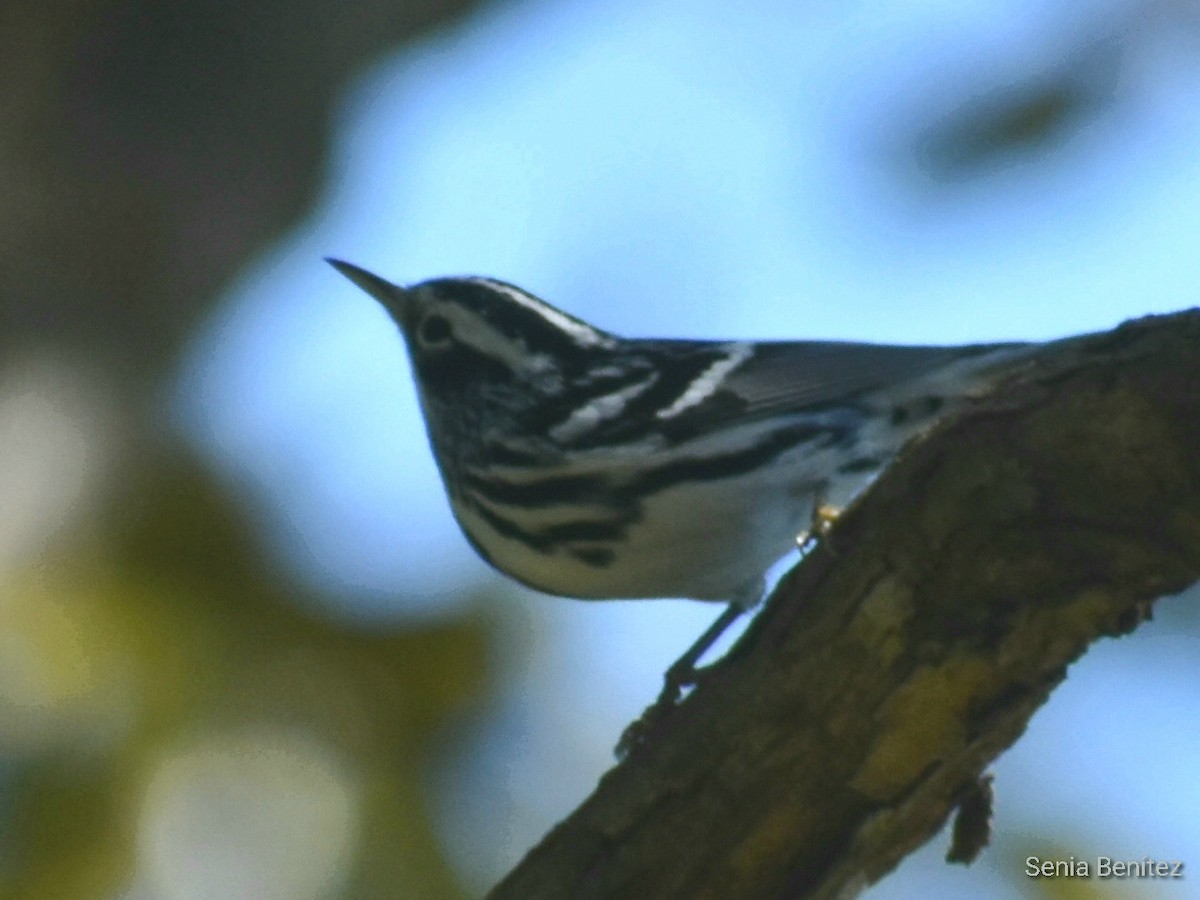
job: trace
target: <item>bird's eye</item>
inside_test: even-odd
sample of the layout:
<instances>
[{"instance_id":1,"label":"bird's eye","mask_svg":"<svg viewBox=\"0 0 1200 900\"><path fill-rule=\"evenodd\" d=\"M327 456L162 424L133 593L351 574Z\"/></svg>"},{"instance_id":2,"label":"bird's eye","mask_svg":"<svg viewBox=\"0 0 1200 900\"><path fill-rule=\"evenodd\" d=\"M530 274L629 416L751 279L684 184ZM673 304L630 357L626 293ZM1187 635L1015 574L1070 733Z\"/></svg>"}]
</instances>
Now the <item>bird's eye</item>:
<instances>
[{"instance_id":1,"label":"bird's eye","mask_svg":"<svg viewBox=\"0 0 1200 900\"><path fill-rule=\"evenodd\" d=\"M436 345L445 343L452 335L452 328L448 319L440 314L432 313L423 319L418 330L418 335L422 343L429 345Z\"/></svg>"}]
</instances>

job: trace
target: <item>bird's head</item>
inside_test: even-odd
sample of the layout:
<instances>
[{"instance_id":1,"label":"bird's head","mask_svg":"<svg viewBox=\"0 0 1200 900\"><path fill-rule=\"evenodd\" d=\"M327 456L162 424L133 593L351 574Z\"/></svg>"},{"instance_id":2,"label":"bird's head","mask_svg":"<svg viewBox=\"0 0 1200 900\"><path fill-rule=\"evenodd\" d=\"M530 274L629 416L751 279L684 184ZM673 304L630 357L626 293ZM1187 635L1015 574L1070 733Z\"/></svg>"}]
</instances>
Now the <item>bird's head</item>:
<instances>
[{"instance_id":1,"label":"bird's head","mask_svg":"<svg viewBox=\"0 0 1200 900\"><path fill-rule=\"evenodd\" d=\"M576 372L587 368L616 344L615 338L565 313L511 284L484 277L437 278L405 287L397 285L352 264L330 258L331 265L382 304L404 334L423 404L453 417L455 408L492 408L496 413L521 413L524 399L543 398L562 392Z\"/></svg>"}]
</instances>

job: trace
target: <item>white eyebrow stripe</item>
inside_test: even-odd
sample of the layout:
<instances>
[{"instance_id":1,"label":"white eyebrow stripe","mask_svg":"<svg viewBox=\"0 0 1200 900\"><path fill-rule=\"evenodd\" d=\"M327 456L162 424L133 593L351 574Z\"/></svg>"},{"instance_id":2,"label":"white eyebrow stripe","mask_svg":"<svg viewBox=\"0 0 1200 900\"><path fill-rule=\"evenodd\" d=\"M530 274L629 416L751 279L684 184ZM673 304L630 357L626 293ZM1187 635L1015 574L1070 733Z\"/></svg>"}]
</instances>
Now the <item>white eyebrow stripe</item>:
<instances>
[{"instance_id":1,"label":"white eyebrow stripe","mask_svg":"<svg viewBox=\"0 0 1200 900\"><path fill-rule=\"evenodd\" d=\"M551 306L509 285L484 277L474 277L467 280L484 285L491 289L503 294L515 303L538 313L557 327L573 336L581 344L587 346L607 346L613 343L611 339L592 328L570 317Z\"/></svg>"},{"instance_id":2,"label":"white eyebrow stripe","mask_svg":"<svg viewBox=\"0 0 1200 900\"><path fill-rule=\"evenodd\" d=\"M669 419L704 401L716 391L724 381L727 375L751 357L755 351L751 343L735 343L728 346L727 355L717 360L699 375L677 399L667 408L657 412L658 419Z\"/></svg>"},{"instance_id":3,"label":"white eyebrow stripe","mask_svg":"<svg viewBox=\"0 0 1200 900\"><path fill-rule=\"evenodd\" d=\"M597 427L602 423L618 416L624 412L627 403L651 387L658 379L657 373L650 373L649 378L596 398L572 412L567 419L550 429L549 435L556 441L569 442L578 438Z\"/></svg>"}]
</instances>

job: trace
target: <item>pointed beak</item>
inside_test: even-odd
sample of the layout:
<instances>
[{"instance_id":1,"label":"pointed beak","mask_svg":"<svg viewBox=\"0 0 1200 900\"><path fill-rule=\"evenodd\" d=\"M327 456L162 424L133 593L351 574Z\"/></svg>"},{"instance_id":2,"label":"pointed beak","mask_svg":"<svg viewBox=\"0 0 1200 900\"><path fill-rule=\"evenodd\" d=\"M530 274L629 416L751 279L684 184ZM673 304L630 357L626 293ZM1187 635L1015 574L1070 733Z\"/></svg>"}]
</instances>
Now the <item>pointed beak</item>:
<instances>
[{"instance_id":1,"label":"pointed beak","mask_svg":"<svg viewBox=\"0 0 1200 900\"><path fill-rule=\"evenodd\" d=\"M326 261L352 282L381 303L398 323L404 324L407 308L404 300L411 293L406 289L355 265L336 259L327 257Z\"/></svg>"}]
</instances>

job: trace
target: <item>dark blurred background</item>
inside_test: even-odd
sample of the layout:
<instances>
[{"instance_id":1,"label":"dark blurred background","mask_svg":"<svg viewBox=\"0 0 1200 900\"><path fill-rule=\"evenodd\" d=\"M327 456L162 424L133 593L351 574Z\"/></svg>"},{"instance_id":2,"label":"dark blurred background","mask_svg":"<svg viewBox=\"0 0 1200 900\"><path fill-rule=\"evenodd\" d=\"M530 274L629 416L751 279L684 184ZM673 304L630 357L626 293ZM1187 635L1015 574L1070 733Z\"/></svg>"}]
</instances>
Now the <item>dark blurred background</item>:
<instances>
[{"instance_id":1,"label":"dark blurred background","mask_svg":"<svg viewBox=\"0 0 1200 900\"><path fill-rule=\"evenodd\" d=\"M478 895L592 789L623 726L655 695L659 674L717 611L685 602L587 604L533 595L488 572L456 532L431 463L398 335L382 313L320 262L336 254L402 282L458 272L501 276L617 333L707 337L834 337L916 343L1048 338L1111 327L1127 317L1195 305L1200 269L1200 79L1196 6L1167 0L1034 4L823 3L534 0L512 4L267 2L37 4L11 0L0 7L0 897L15 900L229 898L453 898ZM1195 602L1164 600L1152 626L1092 651L997 769L997 843L972 870L945 867L937 840L870 893L872 897L1200 897L1193 885L1030 880L1025 857L1200 859Z\"/></svg>"}]
</instances>

